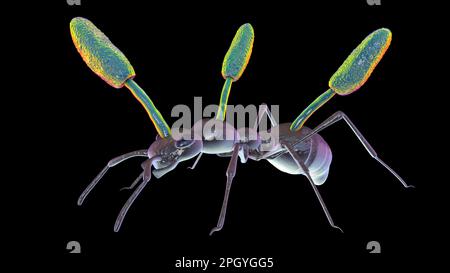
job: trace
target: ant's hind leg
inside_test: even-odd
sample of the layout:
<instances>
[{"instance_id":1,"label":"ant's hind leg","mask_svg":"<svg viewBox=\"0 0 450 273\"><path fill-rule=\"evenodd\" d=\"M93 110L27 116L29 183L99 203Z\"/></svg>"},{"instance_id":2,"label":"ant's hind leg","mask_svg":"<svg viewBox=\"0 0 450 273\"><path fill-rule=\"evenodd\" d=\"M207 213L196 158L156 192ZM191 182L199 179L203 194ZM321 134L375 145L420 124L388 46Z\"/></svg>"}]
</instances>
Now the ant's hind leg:
<instances>
[{"instance_id":1,"label":"ant's hind leg","mask_svg":"<svg viewBox=\"0 0 450 273\"><path fill-rule=\"evenodd\" d=\"M333 220L321 196L321 195L313 181L312 177L311 177L308 169L297 153L292 146L286 144L284 145L297 164L299 168L301 168L308 179L319 201L328 220L331 226L343 232L343 230L339 227L335 225Z\"/></svg>"},{"instance_id":2,"label":"ant's hind leg","mask_svg":"<svg viewBox=\"0 0 450 273\"><path fill-rule=\"evenodd\" d=\"M257 130L264 116L264 114L267 114L267 116L269 119L271 123L271 126L274 127L278 125L277 120L272 114L267 105L267 104L264 103L259 106L258 117L258 119L254 126L254 129Z\"/></svg>"},{"instance_id":3,"label":"ant's hind leg","mask_svg":"<svg viewBox=\"0 0 450 273\"><path fill-rule=\"evenodd\" d=\"M111 167L113 167L122 162L130 158L138 156L145 157L147 157L147 149L143 150L139 150L128 153L125 154L114 158L108 162L108 163L104 168L95 178L85 189L80 196L77 203L80 207L81 206L87 196L98 183L100 180L108 170Z\"/></svg>"},{"instance_id":4,"label":"ant's hind leg","mask_svg":"<svg viewBox=\"0 0 450 273\"><path fill-rule=\"evenodd\" d=\"M389 166L383 161L379 158L376 152L356 127L351 121L345 113L338 111L331 116L326 120L320 124L313 130L301 139L300 142L308 138L340 120L343 119L360 141L371 156L394 175L400 182L405 188L414 188L414 186L406 184L406 182Z\"/></svg>"},{"instance_id":5,"label":"ant's hind leg","mask_svg":"<svg viewBox=\"0 0 450 273\"><path fill-rule=\"evenodd\" d=\"M238 157L238 153L240 149L240 145L236 144L234 147L230 162L229 163L226 174L227 178L226 187L222 206L218 222L216 227L215 227L211 230L209 235L211 235L215 232L221 230L224 224L227 209L227 205L230 191L233 179L235 175L236 171Z\"/></svg>"}]
</instances>

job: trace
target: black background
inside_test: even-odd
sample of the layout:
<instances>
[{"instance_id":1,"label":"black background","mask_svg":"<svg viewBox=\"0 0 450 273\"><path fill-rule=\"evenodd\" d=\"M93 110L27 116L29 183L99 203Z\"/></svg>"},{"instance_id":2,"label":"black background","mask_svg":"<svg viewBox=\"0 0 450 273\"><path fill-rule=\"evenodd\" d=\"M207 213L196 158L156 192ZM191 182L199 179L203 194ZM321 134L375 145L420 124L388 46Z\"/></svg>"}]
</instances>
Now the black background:
<instances>
[{"instance_id":1,"label":"black background","mask_svg":"<svg viewBox=\"0 0 450 273\"><path fill-rule=\"evenodd\" d=\"M417 14L409 11L407 6L396 6L384 0L381 6L370 6L364 1L288 5L281 3L249 6L228 2L204 5L171 3L163 7L139 1L97 2L81 0L81 7L59 2L53 47L58 67L52 72L56 83L43 96L46 106L40 109L47 121L48 137L44 136L47 150L44 169L39 170L47 177L42 198L47 200L45 218L33 215L42 220L47 250L71 258L123 257L126 261L144 255L146 268L176 271L175 260L183 257L200 259L224 257L274 257L275 267L266 271L279 271L296 267L312 258L378 259L388 257L399 259L436 251L438 209L429 193L433 183L428 176L432 165L427 154L429 143L420 140L426 118L418 113L427 99L422 96L426 80L423 75L424 43L417 35L426 31ZM76 15L92 20L128 58L137 73L135 80L149 95L169 124L175 120L169 117L172 107L180 103L193 107L193 96L202 96L204 105L217 104L223 83L220 71L223 58L238 27L247 21L254 26L255 42L250 62L241 79L233 87L228 104L280 105L280 122L290 122L311 102L327 88L328 80L349 54L369 33L384 26L392 30L393 38L390 48L366 84L357 92L345 97L336 96L308 120L307 127L313 127L338 110L345 112L367 138L382 159L417 189L404 189L392 175L371 158L345 123L341 122L321 132L333 151L333 160L327 182L319 189L336 223L345 231L344 235L330 227L305 177L288 175L277 170L267 162L251 162L239 164L232 191L225 226L221 232L208 236L209 231L216 224L222 201L228 159L205 154L194 171L186 169L194 162L183 163L160 180L154 178L131 208L119 233L113 233L113 225L118 212L131 193L119 189L130 184L140 173L140 159L132 159L110 170L82 207L75 205L79 194L112 157L134 150L147 148L155 138L156 132L142 107L126 89L115 90L97 77L84 63L73 45L69 30L69 22ZM80 241L83 253L78 256L67 253L66 243L73 240ZM366 243L373 240L381 242L382 255L368 254Z\"/></svg>"}]
</instances>

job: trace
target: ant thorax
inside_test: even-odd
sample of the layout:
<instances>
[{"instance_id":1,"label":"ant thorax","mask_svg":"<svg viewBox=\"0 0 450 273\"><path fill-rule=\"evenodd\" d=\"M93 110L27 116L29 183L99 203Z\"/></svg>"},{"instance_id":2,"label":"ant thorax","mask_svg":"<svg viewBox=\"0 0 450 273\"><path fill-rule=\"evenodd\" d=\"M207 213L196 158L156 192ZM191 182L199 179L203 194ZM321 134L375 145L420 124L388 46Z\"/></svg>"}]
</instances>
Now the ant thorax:
<instances>
[{"instance_id":1,"label":"ant thorax","mask_svg":"<svg viewBox=\"0 0 450 273\"><path fill-rule=\"evenodd\" d=\"M230 124L228 122L215 119L202 119L195 123L192 129L192 136L200 138L203 142L203 147L202 152L208 154L223 154L232 152L234 145L238 139L238 135L236 129Z\"/></svg>"}]
</instances>

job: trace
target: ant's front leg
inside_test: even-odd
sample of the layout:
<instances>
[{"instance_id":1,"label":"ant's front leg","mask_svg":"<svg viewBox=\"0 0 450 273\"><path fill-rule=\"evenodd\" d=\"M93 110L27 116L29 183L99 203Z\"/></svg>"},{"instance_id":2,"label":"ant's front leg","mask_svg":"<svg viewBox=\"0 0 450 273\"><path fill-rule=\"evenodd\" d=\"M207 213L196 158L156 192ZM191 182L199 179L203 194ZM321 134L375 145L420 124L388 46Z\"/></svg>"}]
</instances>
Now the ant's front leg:
<instances>
[{"instance_id":1,"label":"ant's front leg","mask_svg":"<svg viewBox=\"0 0 450 273\"><path fill-rule=\"evenodd\" d=\"M227 178L225 193L221 210L218 222L216 227L215 227L211 230L210 235L217 231L220 231L224 225L227 208L227 205L230 191L234 176L235 176L236 172L238 156L239 151L241 148L241 144L235 144L231 158L231 159L228 166L226 174Z\"/></svg>"},{"instance_id":2,"label":"ant's front leg","mask_svg":"<svg viewBox=\"0 0 450 273\"><path fill-rule=\"evenodd\" d=\"M119 231L125 217L129 209L135 200L151 179L151 169L153 162L161 159L161 156L155 156L149 159L148 159L141 164L143 171L141 174L129 188L133 188L142 178L142 181L126 202L119 213L114 226L114 231L117 232Z\"/></svg>"},{"instance_id":3,"label":"ant's front leg","mask_svg":"<svg viewBox=\"0 0 450 273\"><path fill-rule=\"evenodd\" d=\"M193 170L193 168L194 170L199 161L203 153L201 152L200 152L193 165L187 168Z\"/></svg>"},{"instance_id":4,"label":"ant's front leg","mask_svg":"<svg viewBox=\"0 0 450 273\"><path fill-rule=\"evenodd\" d=\"M77 203L80 207L81 206L87 196L98 183L100 180L108 170L111 167L113 167L122 162L133 157L147 157L147 149L139 150L128 153L125 154L114 158L108 162L108 163L104 168L95 178L86 188L82 193L79 198Z\"/></svg>"}]
</instances>

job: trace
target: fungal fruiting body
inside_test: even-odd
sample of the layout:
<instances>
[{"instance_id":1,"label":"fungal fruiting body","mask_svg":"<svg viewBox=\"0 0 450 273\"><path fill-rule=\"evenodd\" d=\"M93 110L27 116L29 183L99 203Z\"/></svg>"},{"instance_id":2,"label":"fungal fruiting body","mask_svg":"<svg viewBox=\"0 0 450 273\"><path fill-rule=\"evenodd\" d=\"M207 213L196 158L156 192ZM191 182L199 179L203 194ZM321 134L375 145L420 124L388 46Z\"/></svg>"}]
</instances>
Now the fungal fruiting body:
<instances>
[{"instance_id":1,"label":"fungal fruiting body","mask_svg":"<svg viewBox=\"0 0 450 273\"><path fill-rule=\"evenodd\" d=\"M163 138L170 136L171 132L170 128L150 98L139 86L133 79L135 76L135 72L131 64L123 53L117 47L113 45L109 38L90 21L81 17L76 17L71 20L70 25L70 30L73 42L77 50L88 67L110 85L115 88L121 88L125 86L129 89L135 98L139 101L146 111L157 131L159 135Z\"/></svg>"},{"instance_id":2,"label":"fungal fruiting body","mask_svg":"<svg viewBox=\"0 0 450 273\"><path fill-rule=\"evenodd\" d=\"M232 84L240 78L244 71L249 61L252 51L254 39L254 31L252 26L248 23L241 26L238 30L232 42L230 47L225 56L222 66L222 75L225 81L221 94L218 111L215 118L223 121L225 118L228 99Z\"/></svg>"},{"instance_id":3,"label":"fungal fruiting body","mask_svg":"<svg viewBox=\"0 0 450 273\"><path fill-rule=\"evenodd\" d=\"M329 100L336 94L343 95L347 95L359 89L367 80L387 50L392 40L392 34L390 30L385 28L381 28L373 32L369 35L356 47L339 68L332 76L329 81L329 89L326 91L315 100L293 121L290 128L293 132L301 129L308 118L319 108Z\"/></svg>"}]
</instances>

